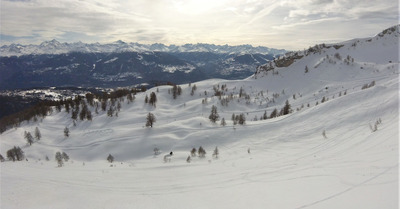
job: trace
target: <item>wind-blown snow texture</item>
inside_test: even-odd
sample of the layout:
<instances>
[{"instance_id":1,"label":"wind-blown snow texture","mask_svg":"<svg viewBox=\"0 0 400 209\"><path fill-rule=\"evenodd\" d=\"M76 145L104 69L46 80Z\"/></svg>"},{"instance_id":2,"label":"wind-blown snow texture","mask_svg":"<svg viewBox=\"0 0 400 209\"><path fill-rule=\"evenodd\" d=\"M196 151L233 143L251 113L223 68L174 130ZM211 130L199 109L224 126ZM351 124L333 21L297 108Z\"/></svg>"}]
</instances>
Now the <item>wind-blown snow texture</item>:
<instances>
[{"instance_id":1,"label":"wind-blown snow texture","mask_svg":"<svg viewBox=\"0 0 400 209\"><path fill-rule=\"evenodd\" d=\"M245 80L208 80L196 83L197 89L194 95L190 96L191 88L187 85L182 85L183 94L174 101L168 92L169 86L154 88L137 95L133 103L124 102L119 117L108 117L104 111L94 115L93 121L78 121L75 128L69 115L63 110L52 114L41 121L22 124L19 128L7 131L1 135L1 155L14 146L21 146L30 161L1 163L1 208L289 208L380 208L393 209L398 208L399 122L399 54L398 50L399 26L393 29L370 39L359 39L339 44L343 46L338 49L327 47L296 60L289 67L283 68L274 67L274 72L261 70L255 75ZM268 116L275 107L280 110L287 99L292 106L293 113L273 119L252 121L255 117L259 119L267 111ZM222 106L219 98L213 95L213 86L225 85L228 90L224 94L236 96L227 106ZM27 146L23 136L25 130L33 133L36 126L41 130L42 139L31 146ZM203 146L207 152L205 159L194 157L191 163L185 162L191 148ZM219 115L227 121L227 126L211 123L208 118L213 104L217 106ZM57 151L67 152L72 159L59 169L53 157ZM232 114L246 113L246 124L233 126L231 118ZM144 104L144 96L157 91L157 107ZM146 116L150 111L158 118L153 128L145 127ZM171 162L164 164L163 155L174 152ZM237 97L241 88L250 96L250 100ZM68 139L62 135L65 125L70 128L71 135ZM370 128L379 118L382 122L374 133ZM212 152L217 145L220 153L218 159L212 158ZM109 153L117 160L111 166L106 160ZM160 148L162 154L153 156L154 147ZM208 92L207 103L203 105L204 91ZM374 81L375 85L365 89L361 87ZM46 155L50 157L50 161L44 161ZM334 56L338 52L342 59Z\"/></svg>"}]
</instances>

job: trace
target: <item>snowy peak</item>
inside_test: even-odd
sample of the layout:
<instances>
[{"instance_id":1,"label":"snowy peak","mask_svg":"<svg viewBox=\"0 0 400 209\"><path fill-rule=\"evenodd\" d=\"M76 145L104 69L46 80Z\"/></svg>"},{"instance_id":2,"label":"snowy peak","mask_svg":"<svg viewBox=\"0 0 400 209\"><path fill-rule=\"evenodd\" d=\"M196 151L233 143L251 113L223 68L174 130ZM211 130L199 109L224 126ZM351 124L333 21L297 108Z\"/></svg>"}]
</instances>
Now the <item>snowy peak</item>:
<instances>
[{"instance_id":1,"label":"snowy peak","mask_svg":"<svg viewBox=\"0 0 400 209\"><path fill-rule=\"evenodd\" d=\"M60 47L62 44L55 39L52 39L54 40L42 42L40 45L40 47Z\"/></svg>"}]
</instances>

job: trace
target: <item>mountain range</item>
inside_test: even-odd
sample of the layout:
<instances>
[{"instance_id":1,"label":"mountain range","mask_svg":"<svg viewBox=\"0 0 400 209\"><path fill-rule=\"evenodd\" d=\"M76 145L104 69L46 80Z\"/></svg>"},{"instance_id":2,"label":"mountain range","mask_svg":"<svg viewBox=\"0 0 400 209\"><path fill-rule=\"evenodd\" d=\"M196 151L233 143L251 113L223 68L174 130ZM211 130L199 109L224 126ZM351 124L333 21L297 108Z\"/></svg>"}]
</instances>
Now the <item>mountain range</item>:
<instances>
[{"instance_id":1,"label":"mountain range","mask_svg":"<svg viewBox=\"0 0 400 209\"><path fill-rule=\"evenodd\" d=\"M179 84L198 81L210 78L237 79L242 79L253 74L256 67L265 64L276 56L286 52L285 50L280 50L263 47L253 47L249 45L234 46L206 44L187 44L182 46L157 44L147 45L135 43L127 43L120 41L109 44L62 43L53 40L37 45L25 45L13 44L0 47L0 89L14 89L55 86L114 87L136 85L153 85L170 82Z\"/></svg>"},{"instance_id":2,"label":"mountain range","mask_svg":"<svg viewBox=\"0 0 400 209\"><path fill-rule=\"evenodd\" d=\"M239 54L281 54L286 51L282 49L275 49L261 46L255 47L248 45L236 45L238 46L207 44L201 43L196 44L174 45L165 45L160 43L150 44L142 44L133 42L129 43L119 40L115 42L106 44L77 42L73 43L62 43L54 39L52 40L43 42L38 45L31 44L29 45L16 44L4 45L0 47L0 52L1 56L18 56L34 54L62 54L74 52L91 53L103 53L126 52L145 52L149 51L166 52L171 52L175 53L180 52L206 52L224 54L228 54L232 53Z\"/></svg>"}]
</instances>

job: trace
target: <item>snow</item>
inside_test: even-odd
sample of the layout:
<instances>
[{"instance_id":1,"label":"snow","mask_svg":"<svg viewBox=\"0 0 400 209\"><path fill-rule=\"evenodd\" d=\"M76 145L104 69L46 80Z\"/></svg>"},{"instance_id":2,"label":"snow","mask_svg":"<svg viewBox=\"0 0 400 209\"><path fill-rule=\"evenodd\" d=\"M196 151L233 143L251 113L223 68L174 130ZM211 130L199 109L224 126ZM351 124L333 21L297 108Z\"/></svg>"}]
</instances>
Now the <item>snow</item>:
<instances>
[{"instance_id":1,"label":"snow","mask_svg":"<svg viewBox=\"0 0 400 209\"><path fill-rule=\"evenodd\" d=\"M133 103L123 102L119 117L108 117L104 111L96 115L91 106L93 121L78 121L74 128L69 113L55 111L41 121L25 123L0 135L0 151L3 156L12 146L20 146L30 161L1 163L1 208L281 208L285 209L302 208L372 208L398 208L399 146L399 68L398 51L388 43L388 37L357 45L353 48L346 45L339 49L330 48L322 52L303 57L288 67L276 69L278 75L263 72L244 80L229 80L214 79L193 83L198 88L192 97L190 85L181 85L183 93L174 100L168 92L169 86L159 86L137 95ZM295 110L287 115L271 119L252 121L255 116L260 117L266 110L268 115L276 108L281 109L287 99ZM213 95L213 86L223 85L227 86L226 96L232 93L236 98L229 102L228 106L222 106L218 98ZM23 131L33 132L37 126L41 131L42 139L27 147ZM212 105L216 105L220 118L224 117L228 125L213 124L208 119ZM191 149L203 146L207 152L205 159L193 157L191 163L185 162ZM53 157L58 151L66 152L72 159L59 169ZM233 114L245 113L246 125L234 125L230 119ZM157 92L156 108L144 103L144 98L152 92ZM146 114L153 113L157 119L153 128L145 127ZM348 54L356 60L348 65L343 60L333 60L337 51L345 58ZM240 87L251 97L250 101L238 97ZM68 125L72 135L68 138L63 137L63 130ZM164 163L163 156L172 150L171 162ZM220 153L218 159L212 157L212 152L217 145ZM105 160L110 153L117 160L111 164ZM362 85L375 81L375 86L361 90ZM377 131L371 131L370 126L380 119ZM153 151L156 146L162 154L154 156ZM205 92L207 90L207 104L202 104ZM304 66L309 66L309 73L304 72ZM329 100L322 103L323 96ZM47 155L51 161L44 160ZM322 61L328 55L329 59Z\"/></svg>"},{"instance_id":2,"label":"snow","mask_svg":"<svg viewBox=\"0 0 400 209\"><path fill-rule=\"evenodd\" d=\"M104 64L112 63L113 62L119 59L117 58L119 57L115 57L111 59L104 62Z\"/></svg>"},{"instance_id":3,"label":"snow","mask_svg":"<svg viewBox=\"0 0 400 209\"><path fill-rule=\"evenodd\" d=\"M157 65L162 68L164 72L166 72L173 73L177 71L181 71L187 73L188 73L192 72L195 68L195 67L189 64L184 65L173 66L167 65Z\"/></svg>"}]
</instances>

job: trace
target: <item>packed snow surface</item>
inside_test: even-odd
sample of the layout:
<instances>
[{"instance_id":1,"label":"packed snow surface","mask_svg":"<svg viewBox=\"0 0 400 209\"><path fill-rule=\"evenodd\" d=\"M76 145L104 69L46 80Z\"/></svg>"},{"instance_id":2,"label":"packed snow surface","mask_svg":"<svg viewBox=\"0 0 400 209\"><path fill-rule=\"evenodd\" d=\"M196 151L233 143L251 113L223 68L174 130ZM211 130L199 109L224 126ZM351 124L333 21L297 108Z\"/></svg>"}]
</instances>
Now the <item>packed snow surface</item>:
<instances>
[{"instance_id":1,"label":"packed snow surface","mask_svg":"<svg viewBox=\"0 0 400 209\"><path fill-rule=\"evenodd\" d=\"M22 124L18 128L9 130L1 135L1 155L14 146L21 146L29 161L15 162L8 161L1 163L1 208L218 208L279 208L283 209L308 208L351 208L374 209L379 208L398 209L399 141L399 71L398 50L390 44L393 34L370 41L363 40L354 48L351 41L339 49L330 48L305 56L286 68L275 68L273 72L263 72L244 80L231 81L214 79L182 86L182 94L174 100L168 92L172 86L162 86L137 94L133 102L122 101L122 108L117 117L109 117L101 110L96 115L92 106L93 121L80 121L74 126L70 115L63 110L54 112L42 120ZM265 120L260 120L266 110L268 116L276 107L279 111L289 101L292 110L290 114ZM26 145L24 131L34 132L37 126L40 130L43 138L30 146ZM186 162L192 148L204 147L207 153L205 158L193 157L190 163ZM57 151L65 152L72 158L59 168L53 157ZM245 125L233 125L232 114L245 114L246 121ZM213 124L208 118L213 104L217 107L220 120ZM144 97L154 91L157 96L156 107L144 103ZM152 128L145 127L146 116L151 111L157 119ZM223 97L214 96L214 89L221 89L225 84ZM173 151L171 162L164 162L163 157ZM63 137L64 127L70 127L70 137ZM105 160L110 153L116 158L112 164ZM212 155L216 146L219 151L218 159ZM240 89L251 98L239 97ZM157 147L162 153L155 156L152 150ZM227 99L232 96L227 106L222 104L223 99ZM344 59L348 55L355 59L351 63ZM189 95L195 84L197 88L193 96ZM343 58L339 60L333 56L338 52ZM225 126L220 125L222 117L227 121ZM44 160L47 155L51 161ZM306 65L310 71L305 72Z\"/></svg>"}]
</instances>

